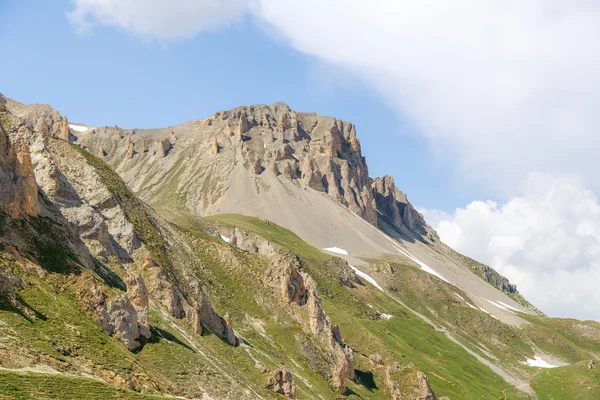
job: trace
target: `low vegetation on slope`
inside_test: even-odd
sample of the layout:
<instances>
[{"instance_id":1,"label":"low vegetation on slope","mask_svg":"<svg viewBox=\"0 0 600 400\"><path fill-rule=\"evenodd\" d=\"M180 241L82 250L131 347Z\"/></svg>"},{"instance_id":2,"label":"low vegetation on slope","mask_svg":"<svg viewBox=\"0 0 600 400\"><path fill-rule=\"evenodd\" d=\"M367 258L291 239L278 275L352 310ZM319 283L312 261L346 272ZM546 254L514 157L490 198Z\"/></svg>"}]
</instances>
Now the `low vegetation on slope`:
<instances>
[{"instance_id":1,"label":"low vegetation on slope","mask_svg":"<svg viewBox=\"0 0 600 400\"><path fill-rule=\"evenodd\" d=\"M479 363L474 357L392 298L366 283L350 289L340 283L335 269L325 267L329 256L312 247L288 230L263 220L237 215L217 215L208 219L240 227L254 232L301 255L305 267L318 283L325 309L335 323L339 324L342 335L354 349L357 375L364 378L363 386L350 386L358 393L368 398L386 398L385 372L395 361L405 365L412 362L427 375L437 396L447 395L452 399L493 399L502 398L502 392L511 393L511 399L528 398L525 394L518 391L487 367Z\"/></svg>"},{"instance_id":2,"label":"low vegetation on slope","mask_svg":"<svg viewBox=\"0 0 600 400\"><path fill-rule=\"evenodd\" d=\"M106 263L96 260L94 269L84 267L72 251L76 239L63 220L44 217L16 218L0 215L0 256L2 300L0 304L0 397L61 399L76 398L103 399L107 398L142 399L168 395L195 398L235 399L280 398L267 383L279 370L291 373L298 398L337 399L331 355L307 328L307 309L302 307L305 294L300 292L299 307L282 300L279 288L268 285L273 260L257 251L244 251L226 237L237 226L258 246L298 261L298 273L307 273L318 285L319 305L339 329L334 339L353 349L353 378L344 382L345 396L350 399L410 398L414 392L432 389L438 395L456 399L529 399L474 356L493 358L532 377L532 385L539 394L554 394L558 390L583 396L583 382L595 379L596 369L575 369L578 364L536 374L537 369L521 366L520 359L527 356L532 343L549 353L559 347L569 362L598 357L596 324L532 317L524 335L459 302L452 287L411 266L391 260L373 260L374 265L386 263L395 270L398 280L392 280L388 294L353 276L347 264L312 247L290 231L264 220L236 215L221 215L205 220L189 216L166 223L138 198L105 163L81 149L62 141L58 143L93 166L143 243L126 263L110 257ZM97 288L114 297L125 295L124 274L135 271L146 278L158 265L169 269L177 281L187 281L180 289L182 294L199 297L210 320L225 314L228 326L234 326L239 346L232 345L209 329L197 329L198 321L173 314L159 298L150 296L149 310L150 338L139 337L140 345L133 350L101 329L101 322L86 306L88 289ZM443 330L451 331L467 345L462 346L449 339ZM586 393L596 393L594 384ZM436 328L425 319L436 321Z\"/></svg>"}]
</instances>

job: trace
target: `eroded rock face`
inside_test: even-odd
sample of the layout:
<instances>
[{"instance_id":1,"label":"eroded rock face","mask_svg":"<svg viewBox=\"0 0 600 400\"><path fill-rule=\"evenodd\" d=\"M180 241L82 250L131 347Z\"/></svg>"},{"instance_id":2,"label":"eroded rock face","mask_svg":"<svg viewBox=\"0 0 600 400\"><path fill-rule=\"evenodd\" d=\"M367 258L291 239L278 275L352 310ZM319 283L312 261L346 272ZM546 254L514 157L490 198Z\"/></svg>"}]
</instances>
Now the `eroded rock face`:
<instances>
[{"instance_id":1,"label":"eroded rock face","mask_svg":"<svg viewBox=\"0 0 600 400\"><path fill-rule=\"evenodd\" d=\"M128 349L132 350L140 346L138 339L142 336L147 338L151 337L148 317L149 313L148 298L144 281L140 276L126 275L125 280L128 286L127 292L116 296L103 292L102 287L91 278L85 276L79 284L80 297L86 307L93 315L98 324L106 333L115 337L124 343Z\"/></svg>"},{"instance_id":2,"label":"eroded rock face","mask_svg":"<svg viewBox=\"0 0 600 400\"><path fill-rule=\"evenodd\" d=\"M103 292L99 284L95 283L92 278L87 278L81 283L82 289L80 295L88 310L93 314L97 324L108 334L114 336L124 343L130 351L140 346L138 340L140 336L139 327L137 317L137 312L126 294L110 297Z\"/></svg>"},{"instance_id":3,"label":"eroded rock face","mask_svg":"<svg viewBox=\"0 0 600 400\"><path fill-rule=\"evenodd\" d=\"M132 141L130 136L128 135L126 138L126 143L125 141L127 148L126 157L129 159L133 158L136 153L135 148L135 143Z\"/></svg>"},{"instance_id":4,"label":"eroded rock face","mask_svg":"<svg viewBox=\"0 0 600 400\"><path fill-rule=\"evenodd\" d=\"M151 257L147 255L143 265L142 270L146 277L149 293L163 305L173 317L187 319L196 333L202 335L209 331L222 338L230 344L236 346L239 342L232 327L230 318L223 318L216 313L204 292L200 281L188 271L183 271L181 278L186 283L184 288L178 288L169 280L167 275L161 267L153 261Z\"/></svg>"},{"instance_id":5,"label":"eroded rock face","mask_svg":"<svg viewBox=\"0 0 600 400\"><path fill-rule=\"evenodd\" d=\"M291 373L284 368L276 370L270 373L267 379L267 383L264 387L275 392L283 395L290 399L296 399L296 387Z\"/></svg>"},{"instance_id":6,"label":"eroded rock face","mask_svg":"<svg viewBox=\"0 0 600 400\"><path fill-rule=\"evenodd\" d=\"M354 380L354 360L352 348L344 344L338 326L334 325L324 311L319 297L317 284L308 273L304 271L297 256L278 248L263 238L243 231L238 228L231 228L223 235L231 239L231 243L249 252L259 254L268 258L270 267L265 271L264 282L267 287L273 288L283 302L288 305L291 314L300 324L305 332L313 336L326 353L330 363L330 385L340 393L346 393L346 379Z\"/></svg>"},{"instance_id":7,"label":"eroded rock face","mask_svg":"<svg viewBox=\"0 0 600 400\"><path fill-rule=\"evenodd\" d=\"M138 276L127 274L124 280L127 287L127 296L136 311L139 331L139 335L149 338L151 336L149 320L149 302L147 290L145 283L141 276Z\"/></svg>"},{"instance_id":8,"label":"eroded rock face","mask_svg":"<svg viewBox=\"0 0 600 400\"><path fill-rule=\"evenodd\" d=\"M372 180L371 186L376 205L377 211L387 218L394 225L399 228L405 227L414 232L420 235L425 235L430 234L438 236L425 222L422 215L416 210L408 200L405 194L395 186L394 179L390 176L385 176L382 178L376 178Z\"/></svg>"},{"instance_id":9,"label":"eroded rock face","mask_svg":"<svg viewBox=\"0 0 600 400\"><path fill-rule=\"evenodd\" d=\"M58 125L54 130L54 136L58 138L67 141L71 140L70 139L70 132L69 128L68 119L65 117L61 117L57 125Z\"/></svg>"},{"instance_id":10,"label":"eroded rock face","mask_svg":"<svg viewBox=\"0 0 600 400\"><path fill-rule=\"evenodd\" d=\"M96 172L72 146L62 141L40 135L35 135L30 138L32 155L34 159L33 165L39 186L53 203L94 255L106 259L113 255L123 261L131 260L133 252L143 245L134 230L133 225L128 221L122 208L115 197L106 187Z\"/></svg>"},{"instance_id":11,"label":"eroded rock face","mask_svg":"<svg viewBox=\"0 0 600 400\"><path fill-rule=\"evenodd\" d=\"M140 346L140 344L137 340L140 336L139 327L137 319L137 312L126 295L121 295L107 301L105 309L104 307L100 314L101 327L108 335L113 335L123 342L130 351Z\"/></svg>"},{"instance_id":12,"label":"eroded rock face","mask_svg":"<svg viewBox=\"0 0 600 400\"><path fill-rule=\"evenodd\" d=\"M25 142L26 128L21 126L12 143L7 134L2 126L0 126L0 207L4 209L11 217L18 218L25 215L34 217L39 216L42 212L42 207L38 197L38 187L34 173L29 149Z\"/></svg>"},{"instance_id":13,"label":"eroded rock face","mask_svg":"<svg viewBox=\"0 0 600 400\"><path fill-rule=\"evenodd\" d=\"M384 381L388 392L390 396L393 400L411 399L416 400L435 400L437 399L430 387L429 382L425 374L421 371L417 369L413 363L403 366L396 362L386 368L385 377Z\"/></svg>"},{"instance_id":14,"label":"eroded rock face","mask_svg":"<svg viewBox=\"0 0 600 400\"><path fill-rule=\"evenodd\" d=\"M172 148L172 144L168 137L164 139L160 140L158 144L159 150L159 155L164 158L168 155Z\"/></svg>"},{"instance_id":15,"label":"eroded rock face","mask_svg":"<svg viewBox=\"0 0 600 400\"><path fill-rule=\"evenodd\" d=\"M185 315L181 297L162 269L154 262L150 256L146 256L142 269L145 273L147 286L151 296L158 300L167 310L169 314L177 318L183 318Z\"/></svg>"},{"instance_id":16,"label":"eroded rock face","mask_svg":"<svg viewBox=\"0 0 600 400\"><path fill-rule=\"evenodd\" d=\"M15 288L22 289L26 286L24 281L20 278L16 276L9 271L0 268L0 297L8 301L13 307L17 307L19 305L18 298L14 289Z\"/></svg>"}]
</instances>

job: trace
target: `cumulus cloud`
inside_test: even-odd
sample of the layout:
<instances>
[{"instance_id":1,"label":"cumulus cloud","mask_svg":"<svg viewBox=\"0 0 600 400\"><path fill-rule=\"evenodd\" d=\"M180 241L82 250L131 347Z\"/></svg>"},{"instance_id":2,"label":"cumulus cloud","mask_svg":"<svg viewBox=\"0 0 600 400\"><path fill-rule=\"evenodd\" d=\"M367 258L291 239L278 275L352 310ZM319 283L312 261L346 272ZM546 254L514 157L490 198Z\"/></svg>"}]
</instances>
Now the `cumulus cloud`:
<instances>
[{"instance_id":1,"label":"cumulus cloud","mask_svg":"<svg viewBox=\"0 0 600 400\"><path fill-rule=\"evenodd\" d=\"M531 173L524 186L522 195L513 198L501 205L493 201L475 201L462 208L457 208L452 215L440 213L434 210L422 210L426 218L436 221L434 226L443 242L460 252L491 266L509 278L526 298L552 316L573 317L600 320L600 293L598 286L600 275L600 205L596 197L577 176Z\"/></svg>"},{"instance_id":2,"label":"cumulus cloud","mask_svg":"<svg viewBox=\"0 0 600 400\"><path fill-rule=\"evenodd\" d=\"M145 39L170 40L192 37L201 31L225 27L236 21L249 9L253 2L249 0L221 0L217 1L207 0L74 0L74 9L67 12L67 16L72 25L80 32L85 32L95 23L122 28L135 34Z\"/></svg>"}]
</instances>

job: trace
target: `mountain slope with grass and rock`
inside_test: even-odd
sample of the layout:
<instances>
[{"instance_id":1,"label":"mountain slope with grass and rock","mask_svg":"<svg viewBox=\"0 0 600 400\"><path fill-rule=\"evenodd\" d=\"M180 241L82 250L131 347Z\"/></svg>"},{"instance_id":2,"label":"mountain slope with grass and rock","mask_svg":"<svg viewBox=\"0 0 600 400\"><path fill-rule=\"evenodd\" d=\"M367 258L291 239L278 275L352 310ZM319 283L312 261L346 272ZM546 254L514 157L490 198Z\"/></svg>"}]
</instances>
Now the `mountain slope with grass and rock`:
<instances>
[{"instance_id":1,"label":"mountain slope with grass and rock","mask_svg":"<svg viewBox=\"0 0 600 400\"><path fill-rule=\"evenodd\" d=\"M295 112L282 103L241 107L169 128L141 130L73 124L48 105L24 105L0 95L0 382L0 396L11 398L94 398L309 399L477 399L590 398L598 398L597 362L600 356L600 326L597 322L547 318L517 292L517 288L492 269L446 247L390 177L371 178L353 124L315 114Z\"/></svg>"}]
</instances>

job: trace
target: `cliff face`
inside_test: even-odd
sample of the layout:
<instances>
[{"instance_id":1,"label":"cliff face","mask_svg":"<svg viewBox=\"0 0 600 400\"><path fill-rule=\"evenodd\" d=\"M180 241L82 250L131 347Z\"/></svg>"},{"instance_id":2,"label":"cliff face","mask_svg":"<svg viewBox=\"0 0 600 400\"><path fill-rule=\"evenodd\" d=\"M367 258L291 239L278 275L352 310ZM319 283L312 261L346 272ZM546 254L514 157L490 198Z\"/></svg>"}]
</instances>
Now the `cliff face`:
<instances>
[{"instance_id":1,"label":"cliff face","mask_svg":"<svg viewBox=\"0 0 600 400\"><path fill-rule=\"evenodd\" d=\"M5 111L0 113L2 121L0 128L0 188L0 205L11 217L16 218L25 215L35 217L41 214L42 208L38 196L38 189L32 165L30 153L23 136L27 134L27 128L23 126L14 126L17 122ZM4 126L17 131L13 139L14 143L10 140Z\"/></svg>"},{"instance_id":2,"label":"cliff face","mask_svg":"<svg viewBox=\"0 0 600 400\"><path fill-rule=\"evenodd\" d=\"M408 200L406 195L400 190L395 185L393 177L389 176L385 176L382 178L376 178L372 179L371 186L377 210L380 215L387 218L395 227L400 228L405 227L418 234L424 236L429 234L437 238L437 235L433 229L427 225L423 217L412 205Z\"/></svg>"},{"instance_id":3,"label":"cliff face","mask_svg":"<svg viewBox=\"0 0 600 400\"><path fill-rule=\"evenodd\" d=\"M242 151L246 163L254 167L254 173L258 175L267 170L292 180L298 179L302 185L327 194L372 224L377 224L372 193L369 187L368 168L359 143L354 125L348 122L329 117L323 117L307 113L296 113L283 103L276 103L268 107L263 105L248 107L243 107L213 115L207 123L214 130L220 131L228 136L231 130L233 134L230 144L237 145Z\"/></svg>"},{"instance_id":4,"label":"cliff face","mask_svg":"<svg viewBox=\"0 0 600 400\"><path fill-rule=\"evenodd\" d=\"M227 191L236 167L241 164L255 179L264 180L266 175L273 175L283 182L290 181L301 187L325 194L371 224L377 227L377 210L399 229L407 229L418 235L435 234L394 183L391 177L371 179L353 123L312 113L295 112L282 102L268 106L258 105L218 112L204 120L192 121L170 128L146 130L125 130L115 127L95 128L90 132L78 134L78 141L91 149L94 154L102 154L105 159L141 197L156 205L171 197L170 208L174 207L185 197L184 208L193 213L203 215L219 201Z\"/></svg>"}]
</instances>

